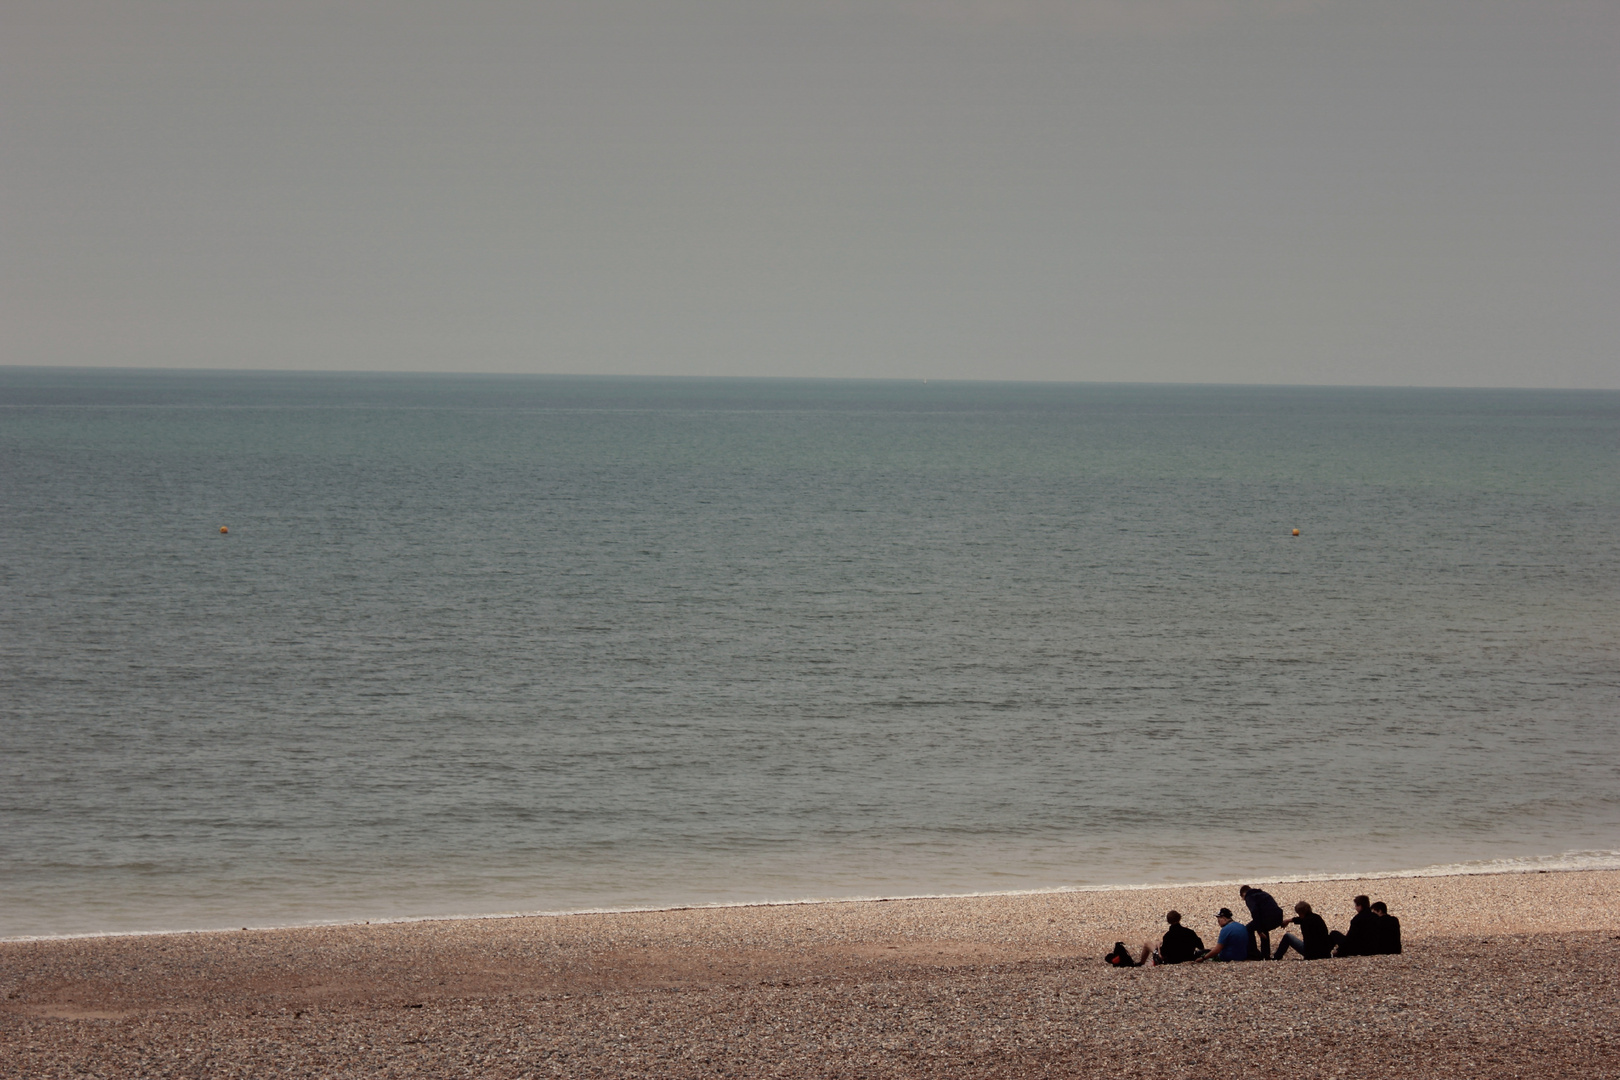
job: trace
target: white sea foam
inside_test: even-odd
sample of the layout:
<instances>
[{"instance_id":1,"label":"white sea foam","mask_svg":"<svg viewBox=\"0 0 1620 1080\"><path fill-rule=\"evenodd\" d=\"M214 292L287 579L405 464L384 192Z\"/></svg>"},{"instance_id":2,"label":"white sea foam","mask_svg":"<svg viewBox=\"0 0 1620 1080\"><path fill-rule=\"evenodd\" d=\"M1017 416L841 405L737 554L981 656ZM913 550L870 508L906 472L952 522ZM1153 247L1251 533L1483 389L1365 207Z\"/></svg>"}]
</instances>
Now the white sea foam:
<instances>
[{"instance_id":1,"label":"white sea foam","mask_svg":"<svg viewBox=\"0 0 1620 1080\"><path fill-rule=\"evenodd\" d=\"M1400 878L1422 878L1620 870L1620 850L1580 850L1551 855L1457 862L1407 869L1270 876L1258 874L1242 879L1221 879L1186 882L1125 883L1014 890L826 896L667 905L590 907L564 910L532 910L389 917L366 920L314 920L263 926L166 929L0 937L0 941L39 941L261 931L338 927L623 914L689 910L796 906L1047 895L1088 892L1148 891L1181 888L1230 887L1258 881L1262 884L1328 881L1367 881Z\"/></svg>"}]
</instances>

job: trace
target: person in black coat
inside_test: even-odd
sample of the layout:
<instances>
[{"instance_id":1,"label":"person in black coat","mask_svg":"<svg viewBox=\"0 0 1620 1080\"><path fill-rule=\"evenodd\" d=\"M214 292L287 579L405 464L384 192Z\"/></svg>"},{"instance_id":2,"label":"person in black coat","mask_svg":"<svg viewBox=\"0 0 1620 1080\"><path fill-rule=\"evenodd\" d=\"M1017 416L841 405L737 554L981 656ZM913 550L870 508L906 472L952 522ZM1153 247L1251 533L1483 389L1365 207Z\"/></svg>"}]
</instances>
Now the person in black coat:
<instances>
[{"instance_id":1,"label":"person in black coat","mask_svg":"<svg viewBox=\"0 0 1620 1080\"><path fill-rule=\"evenodd\" d=\"M1163 937L1159 948L1155 950L1149 941L1144 943L1139 957L1134 959L1121 943L1116 943L1115 950L1104 959L1115 967L1151 966L1162 964L1175 964L1193 961L1207 952L1202 940L1196 933L1181 925L1181 914L1173 909L1165 915L1169 928ZM1151 955L1152 964L1148 963Z\"/></svg>"},{"instance_id":2,"label":"person in black coat","mask_svg":"<svg viewBox=\"0 0 1620 1080\"><path fill-rule=\"evenodd\" d=\"M1402 952L1400 921L1397 917L1390 915L1383 901L1371 903L1370 908L1378 917L1376 925L1376 954L1397 955Z\"/></svg>"},{"instance_id":3,"label":"person in black coat","mask_svg":"<svg viewBox=\"0 0 1620 1080\"><path fill-rule=\"evenodd\" d=\"M1379 916L1371 911L1368 896L1359 894L1353 901L1356 911L1346 932L1342 933L1335 931L1328 936L1334 948L1334 956L1341 957L1375 955L1379 939L1377 923Z\"/></svg>"},{"instance_id":4,"label":"person in black coat","mask_svg":"<svg viewBox=\"0 0 1620 1080\"><path fill-rule=\"evenodd\" d=\"M1302 901L1294 905L1295 917L1284 921L1282 925L1297 924L1301 931L1300 935L1284 934L1272 959L1281 961L1290 947L1301 954L1302 958L1309 960L1329 957L1331 952L1330 935L1325 922L1320 915L1315 914L1309 903Z\"/></svg>"},{"instance_id":5,"label":"person in black coat","mask_svg":"<svg viewBox=\"0 0 1620 1080\"><path fill-rule=\"evenodd\" d=\"M1198 934L1181 924L1181 916L1179 912L1172 910L1165 915L1169 928L1164 935L1157 955L1160 963L1173 964L1192 961L1207 950Z\"/></svg>"},{"instance_id":6,"label":"person in black coat","mask_svg":"<svg viewBox=\"0 0 1620 1080\"><path fill-rule=\"evenodd\" d=\"M1283 911L1272 896L1263 890L1244 885L1238 890L1251 915L1251 920L1246 927L1251 936L1250 953L1252 958L1271 959L1270 931L1281 927L1284 922ZM1258 951L1254 944L1255 934L1259 937Z\"/></svg>"}]
</instances>

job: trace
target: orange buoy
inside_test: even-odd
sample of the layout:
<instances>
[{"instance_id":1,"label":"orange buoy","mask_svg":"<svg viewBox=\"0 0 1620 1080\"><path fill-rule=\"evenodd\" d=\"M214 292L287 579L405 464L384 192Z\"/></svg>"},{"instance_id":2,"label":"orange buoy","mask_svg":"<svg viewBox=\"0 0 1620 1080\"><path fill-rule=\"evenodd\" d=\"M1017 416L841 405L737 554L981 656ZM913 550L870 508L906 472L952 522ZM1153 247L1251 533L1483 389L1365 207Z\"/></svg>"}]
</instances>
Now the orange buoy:
<instances>
[{"instance_id":1,"label":"orange buoy","mask_svg":"<svg viewBox=\"0 0 1620 1080\"><path fill-rule=\"evenodd\" d=\"M221 526L219 530L220 534L227 534L229 529L225 526ZM1297 529L1296 534L1297 536Z\"/></svg>"},{"instance_id":2,"label":"orange buoy","mask_svg":"<svg viewBox=\"0 0 1620 1080\"><path fill-rule=\"evenodd\" d=\"M1292 530L1292 535L1296 537L1300 536L1300 529L1296 528Z\"/></svg>"}]
</instances>

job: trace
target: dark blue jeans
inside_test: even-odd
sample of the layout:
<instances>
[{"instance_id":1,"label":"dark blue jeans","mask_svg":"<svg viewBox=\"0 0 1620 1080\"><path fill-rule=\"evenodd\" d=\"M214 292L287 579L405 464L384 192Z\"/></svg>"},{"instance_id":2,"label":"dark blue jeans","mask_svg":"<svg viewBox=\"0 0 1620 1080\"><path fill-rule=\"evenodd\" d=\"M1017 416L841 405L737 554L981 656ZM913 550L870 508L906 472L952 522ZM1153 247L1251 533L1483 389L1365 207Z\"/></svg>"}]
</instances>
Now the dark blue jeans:
<instances>
[{"instance_id":1,"label":"dark blue jeans","mask_svg":"<svg viewBox=\"0 0 1620 1080\"><path fill-rule=\"evenodd\" d=\"M1279 928L1280 923L1273 921L1264 921L1257 919L1247 924L1246 928L1250 935L1250 950L1253 957L1259 959L1270 959L1270 931ZM1259 939L1259 945L1257 950L1255 942L1256 934Z\"/></svg>"},{"instance_id":2,"label":"dark blue jeans","mask_svg":"<svg viewBox=\"0 0 1620 1080\"><path fill-rule=\"evenodd\" d=\"M1290 948L1304 956L1304 943L1301 937L1290 933L1284 934L1276 949L1273 959L1282 959Z\"/></svg>"}]
</instances>

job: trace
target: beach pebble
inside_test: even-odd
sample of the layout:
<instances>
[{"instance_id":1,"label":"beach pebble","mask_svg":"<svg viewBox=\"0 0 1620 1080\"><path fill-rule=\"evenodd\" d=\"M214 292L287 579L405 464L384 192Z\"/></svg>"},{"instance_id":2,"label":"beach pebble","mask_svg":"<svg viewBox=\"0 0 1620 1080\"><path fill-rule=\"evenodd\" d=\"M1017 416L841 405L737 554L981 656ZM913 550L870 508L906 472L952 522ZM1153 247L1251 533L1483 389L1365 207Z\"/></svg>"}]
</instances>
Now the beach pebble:
<instances>
[{"instance_id":1,"label":"beach pebble","mask_svg":"<svg viewBox=\"0 0 1620 1080\"><path fill-rule=\"evenodd\" d=\"M1284 883L1257 881L1286 906L1305 898L1337 928L1347 923L1353 894L1383 899L1404 924L1403 956L1116 970L1100 961L1113 942L1157 939L1170 906L1210 941L1217 907L1241 908L1234 885L773 906L0 943L0 1076L643 1077L1220 1076L1620 1076L1619 872L1595 872Z\"/></svg>"}]
</instances>

